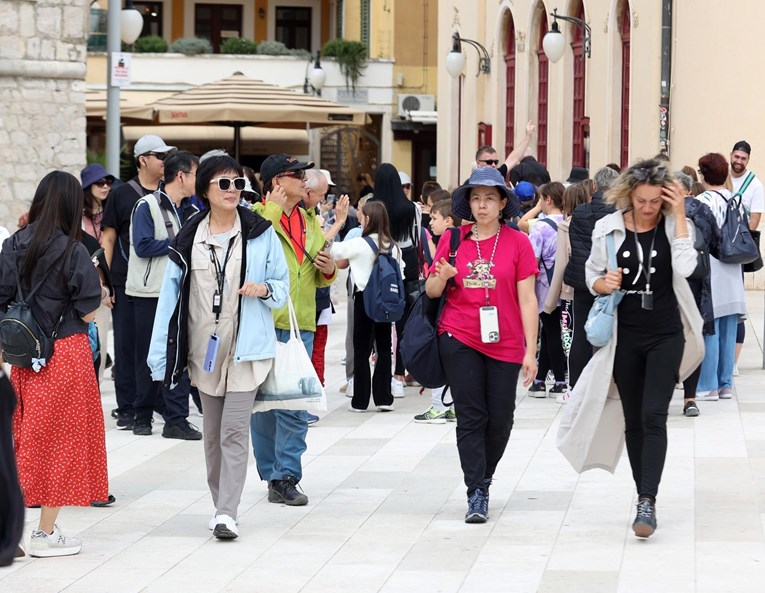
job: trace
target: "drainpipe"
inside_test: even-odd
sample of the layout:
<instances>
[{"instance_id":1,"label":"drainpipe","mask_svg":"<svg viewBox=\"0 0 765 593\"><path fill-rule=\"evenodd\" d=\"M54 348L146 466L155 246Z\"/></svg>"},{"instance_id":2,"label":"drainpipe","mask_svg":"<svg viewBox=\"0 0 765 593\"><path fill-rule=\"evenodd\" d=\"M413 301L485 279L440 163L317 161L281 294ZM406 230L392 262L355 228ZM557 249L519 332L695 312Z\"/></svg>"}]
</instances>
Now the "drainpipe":
<instances>
[{"instance_id":1,"label":"drainpipe","mask_svg":"<svg viewBox=\"0 0 765 593\"><path fill-rule=\"evenodd\" d=\"M662 45L661 62L661 94L659 110L660 120L660 153L669 156L670 144L669 132L670 128L669 118L670 106L671 74L672 34L672 14L673 0L661 0L662 4L662 37L661 41Z\"/></svg>"}]
</instances>

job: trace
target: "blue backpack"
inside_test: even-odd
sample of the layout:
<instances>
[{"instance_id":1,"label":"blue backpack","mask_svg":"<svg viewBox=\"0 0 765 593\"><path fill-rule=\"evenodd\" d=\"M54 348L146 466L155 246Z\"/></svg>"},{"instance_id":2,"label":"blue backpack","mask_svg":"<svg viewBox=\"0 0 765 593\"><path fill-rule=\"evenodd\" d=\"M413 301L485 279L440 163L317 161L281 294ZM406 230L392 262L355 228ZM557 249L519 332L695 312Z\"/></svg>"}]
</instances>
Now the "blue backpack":
<instances>
[{"instance_id":1,"label":"blue backpack","mask_svg":"<svg viewBox=\"0 0 765 593\"><path fill-rule=\"evenodd\" d=\"M405 295L402 276L399 264L390 253L380 251L372 238L368 237L363 237L376 255L371 274L363 293L365 313L373 321L379 323L391 323L400 320L403 316L405 308Z\"/></svg>"}]
</instances>

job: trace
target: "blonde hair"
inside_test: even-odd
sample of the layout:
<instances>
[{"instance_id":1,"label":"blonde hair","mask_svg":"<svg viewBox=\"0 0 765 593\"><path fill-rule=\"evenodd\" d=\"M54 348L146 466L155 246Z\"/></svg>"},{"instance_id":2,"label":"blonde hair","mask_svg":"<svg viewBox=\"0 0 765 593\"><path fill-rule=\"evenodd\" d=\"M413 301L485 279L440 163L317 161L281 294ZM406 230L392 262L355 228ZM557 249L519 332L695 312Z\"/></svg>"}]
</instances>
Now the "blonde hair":
<instances>
[{"instance_id":1,"label":"blonde hair","mask_svg":"<svg viewBox=\"0 0 765 593\"><path fill-rule=\"evenodd\" d=\"M662 186L674 180L672 175L663 162L656 159L651 159L637 162L621 173L604 197L606 202L614 204L617 209L626 210L632 206L631 194L634 188L639 185ZM668 204L663 204L663 208L668 208Z\"/></svg>"}]
</instances>

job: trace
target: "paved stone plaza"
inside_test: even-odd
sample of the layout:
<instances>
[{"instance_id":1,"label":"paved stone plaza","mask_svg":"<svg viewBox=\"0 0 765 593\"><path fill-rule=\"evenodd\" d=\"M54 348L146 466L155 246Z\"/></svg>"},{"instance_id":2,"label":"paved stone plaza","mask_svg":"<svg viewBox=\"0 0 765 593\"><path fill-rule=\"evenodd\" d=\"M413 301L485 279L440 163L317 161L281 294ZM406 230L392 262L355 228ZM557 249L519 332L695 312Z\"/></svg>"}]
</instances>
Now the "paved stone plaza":
<instances>
[{"instance_id":1,"label":"paved stone plaza","mask_svg":"<svg viewBox=\"0 0 765 593\"><path fill-rule=\"evenodd\" d=\"M252 464L240 509L240 538L232 542L216 541L206 527L213 510L206 485L202 443L162 439L160 425L151 438L114 430L114 420L106 419L111 490L118 500L111 508L66 508L59 517L63 532L83 538L83 551L76 557L22 560L0 571L0 590L4 593L130 593L134 592L327 593L491 592L600 593L761 593L765 588L765 373L762 369L763 292L748 292L750 318L734 400L698 403L702 413L697 419L683 418L680 391L670 407L670 447L657 507L659 528L651 540L639 541L631 533L635 499L626 455L614 477L600 470L577 476L554 447L560 406L553 400L530 399L520 389L514 431L491 490L490 520L485 526L464 524L465 498L455 443L454 425L417 425L411 419L430 404L417 388L407 388L394 413L347 413L347 399L337 391L343 380L344 303L331 328L327 354L329 412L310 431L303 486L310 499L308 506L293 508L267 503L265 487ZM114 405L113 383L107 381L103 398L105 416ZM26 542L40 511L28 510Z\"/></svg>"}]
</instances>

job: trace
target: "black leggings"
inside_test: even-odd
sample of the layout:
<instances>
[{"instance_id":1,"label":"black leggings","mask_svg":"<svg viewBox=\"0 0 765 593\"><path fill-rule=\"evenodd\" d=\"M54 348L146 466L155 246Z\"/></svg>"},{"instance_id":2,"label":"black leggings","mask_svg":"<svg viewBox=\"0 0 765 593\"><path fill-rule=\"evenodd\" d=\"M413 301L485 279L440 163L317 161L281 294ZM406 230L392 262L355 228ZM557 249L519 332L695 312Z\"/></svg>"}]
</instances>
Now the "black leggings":
<instances>
[{"instance_id":1,"label":"black leggings","mask_svg":"<svg viewBox=\"0 0 765 593\"><path fill-rule=\"evenodd\" d=\"M620 394L625 420L626 446L638 494L649 496L655 499L663 470L667 447L666 423L670 401L678 378L678 372L684 348L684 338L682 332L665 335L649 335L619 326L613 373Z\"/></svg>"},{"instance_id":2,"label":"black leggings","mask_svg":"<svg viewBox=\"0 0 765 593\"><path fill-rule=\"evenodd\" d=\"M365 312L363 291L358 291L351 302L354 309L354 325L353 336L354 356L353 397L351 403L353 408L366 410L369 405L371 391L375 405L390 405L394 402L391 393L391 323L377 323L370 319ZM372 350L375 343L378 355L373 377L370 372L369 358Z\"/></svg>"},{"instance_id":3,"label":"black leggings","mask_svg":"<svg viewBox=\"0 0 765 593\"><path fill-rule=\"evenodd\" d=\"M410 247L402 249L402 258L405 264L404 277L404 283L416 281L420 275L420 268L417 253L414 248ZM394 375L404 375L405 369L401 355L399 345L402 339L406 322L410 313L413 302L407 299L404 315L401 320L395 323L397 342Z\"/></svg>"},{"instance_id":4,"label":"black leggings","mask_svg":"<svg viewBox=\"0 0 765 593\"><path fill-rule=\"evenodd\" d=\"M584 326L595 297L587 290L575 290L573 304L573 331L572 342L569 354L568 364L569 370L569 385L573 388L577 381L582 371L593 355L593 348L587 339Z\"/></svg>"},{"instance_id":5,"label":"black leggings","mask_svg":"<svg viewBox=\"0 0 765 593\"><path fill-rule=\"evenodd\" d=\"M548 314L543 312L539 314L542 328L541 342L538 360L538 372L536 377L537 381L545 381L548 371L552 368L556 382L565 382L566 359L561 336L561 308L557 307L554 311Z\"/></svg>"},{"instance_id":6,"label":"black leggings","mask_svg":"<svg viewBox=\"0 0 765 593\"><path fill-rule=\"evenodd\" d=\"M488 488L497 466L503 455L511 433L515 406L516 386L521 365L494 359L467 346L445 332L439 338L439 348L454 402L457 419L456 433L458 450L468 496L479 488Z\"/></svg>"}]
</instances>

